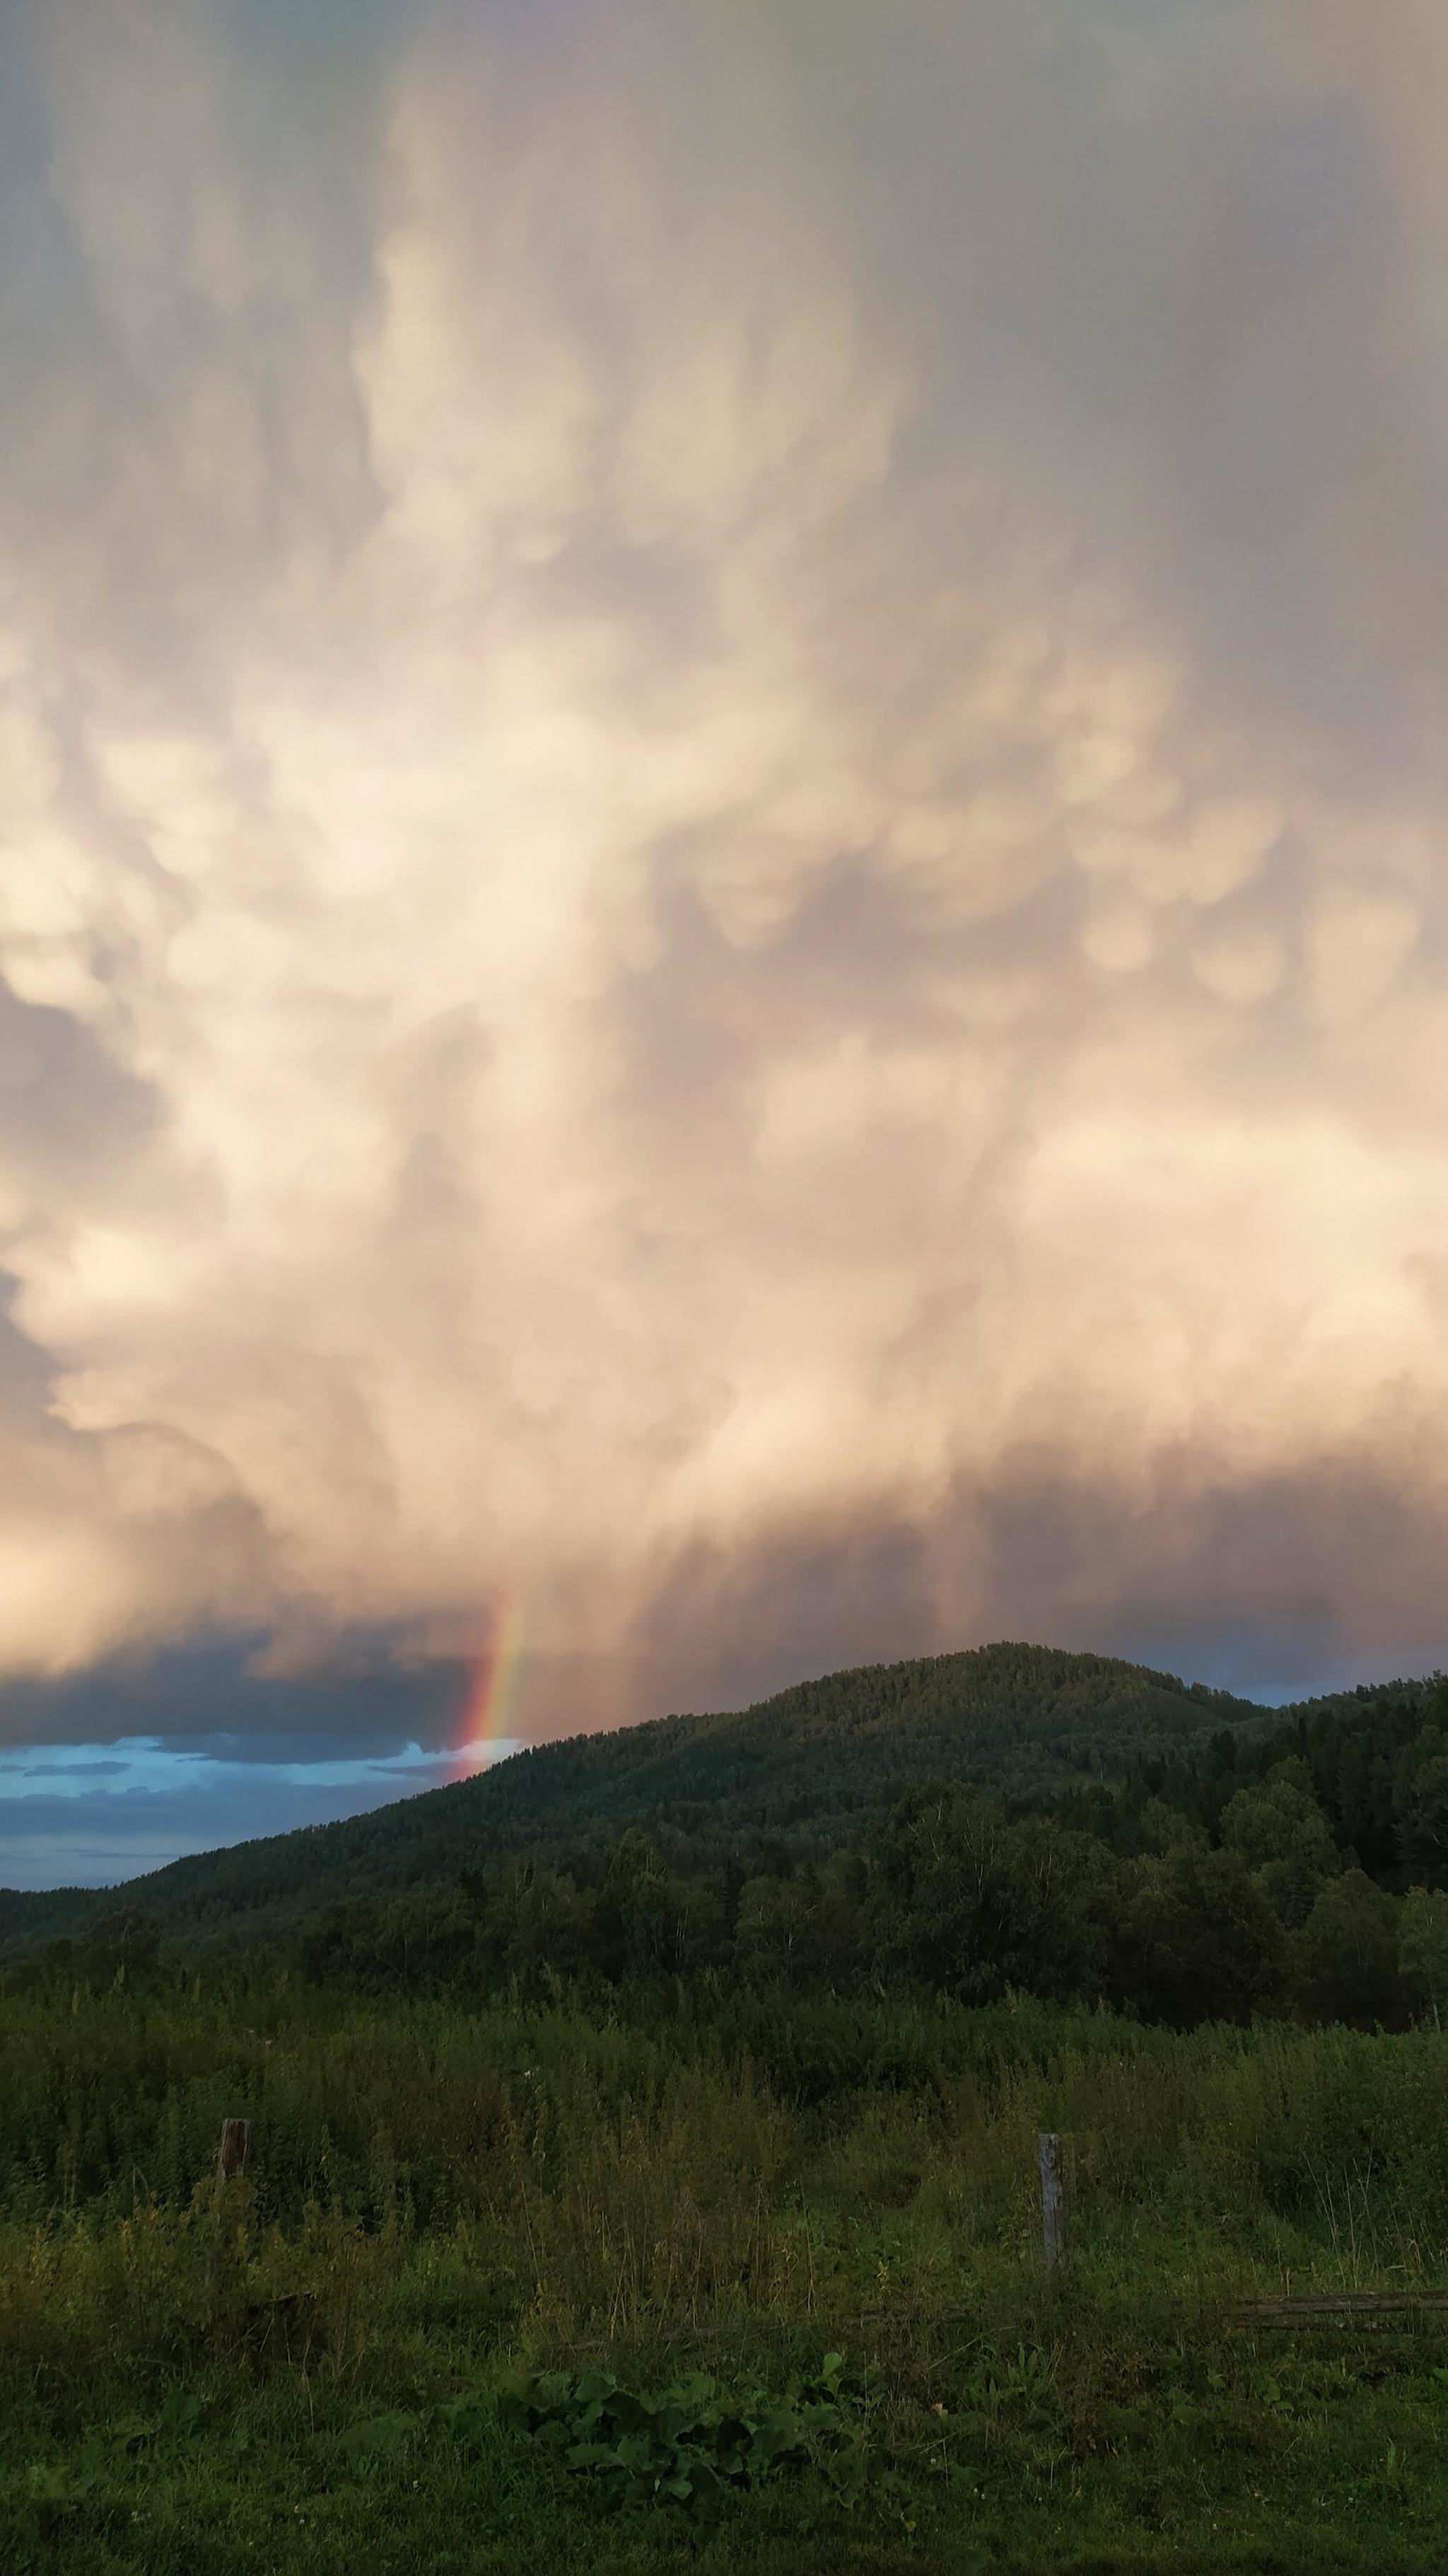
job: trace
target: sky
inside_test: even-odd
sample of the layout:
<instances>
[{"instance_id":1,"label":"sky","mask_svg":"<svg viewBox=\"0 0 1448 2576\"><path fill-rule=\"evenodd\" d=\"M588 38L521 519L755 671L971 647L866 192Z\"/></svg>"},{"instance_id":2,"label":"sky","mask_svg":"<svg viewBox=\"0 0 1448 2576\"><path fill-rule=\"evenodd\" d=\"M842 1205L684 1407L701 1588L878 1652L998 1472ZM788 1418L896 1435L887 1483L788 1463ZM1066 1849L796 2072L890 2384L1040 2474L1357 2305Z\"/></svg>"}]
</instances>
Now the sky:
<instances>
[{"instance_id":1,"label":"sky","mask_svg":"<svg viewBox=\"0 0 1448 2576\"><path fill-rule=\"evenodd\" d=\"M1448 1660L1440 1571L1448 1538L1448 733L1448 15L1419 0L323 0L10 0L0 59L0 1879L91 1878L393 1794L536 1736L753 1697L807 1671L1012 1637L1114 1651L1271 1697Z\"/></svg>"}]
</instances>

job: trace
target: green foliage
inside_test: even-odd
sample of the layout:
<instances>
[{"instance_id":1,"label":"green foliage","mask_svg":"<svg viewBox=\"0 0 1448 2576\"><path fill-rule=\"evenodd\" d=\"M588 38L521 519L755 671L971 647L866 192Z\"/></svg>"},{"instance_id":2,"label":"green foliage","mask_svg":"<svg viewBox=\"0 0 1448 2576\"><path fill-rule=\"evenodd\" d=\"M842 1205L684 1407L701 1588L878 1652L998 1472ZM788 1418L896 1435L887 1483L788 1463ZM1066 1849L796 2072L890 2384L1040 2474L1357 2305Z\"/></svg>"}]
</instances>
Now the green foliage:
<instances>
[{"instance_id":1,"label":"green foliage","mask_svg":"<svg viewBox=\"0 0 1448 2576\"><path fill-rule=\"evenodd\" d=\"M1120 1975L1121 1988L1151 2017L1184 2028L1212 2019L1242 2022L1275 1999L1286 1949L1281 1929L1265 1892L1253 1881L1236 1852L1226 1849L1200 1851L1181 1843L1139 1867L1131 1892L1125 1932L1130 1956Z\"/></svg>"},{"instance_id":2,"label":"green foliage","mask_svg":"<svg viewBox=\"0 0 1448 2576\"><path fill-rule=\"evenodd\" d=\"M1399 1839L1405 1862L1441 1887L1448 1878L1448 1755L1434 1752L1413 1767L1401 1807Z\"/></svg>"},{"instance_id":3,"label":"green foliage","mask_svg":"<svg viewBox=\"0 0 1448 2576\"><path fill-rule=\"evenodd\" d=\"M324 1906L426 1886L434 1892L425 1940L445 1940L434 1891L522 1856L538 1870L568 1872L541 1903L566 1918L574 1901L565 1887L597 1889L619 1838L640 1829L668 1867L694 1879L783 1851L792 1862L826 1858L923 1780L961 1778L1011 1798L1049 1799L1073 1776L1119 1776L1132 1761L1170 1756L1228 1718L1246 1730L1272 1721L1250 1704L1120 1660L1017 1645L848 1671L798 1685L743 1713L677 1716L529 1749L473 1779L353 1819L179 1861L139 1881L126 1893L164 1932L194 1940L273 1934L315 1917ZM0 1891L0 1945L78 1935L114 1908L115 1893L72 1890L32 1896ZM541 1901L518 1891L525 1914Z\"/></svg>"},{"instance_id":4,"label":"green foliage","mask_svg":"<svg viewBox=\"0 0 1448 2576\"><path fill-rule=\"evenodd\" d=\"M862 2399L848 2388L842 2355L831 2352L812 2374L792 2379L779 2394L756 2385L727 2389L705 2373L685 2374L652 2393L630 2390L612 2370L521 2374L503 2385L501 2418L559 2454L567 2470L592 2482L612 2506L666 2505L706 2520L717 2518L729 2493L756 2488L783 2474L814 2470L839 2503L855 2504L864 2489L870 2466Z\"/></svg>"},{"instance_id":5,"label":"green foliage","mask_svg":"<svg viewBox=\"0 0 1448 2576\"><path fill-rule=\"evenodd\" d=\"M883 1967L900 1966L917 1979L972 2000L988 2001L1018 1987L1045 1997L1101 1996L1113 1986L1112 1926L1121 1909L1123 1872L1090 1837L1062 1831L1042 1817L1012 1823L996 1804L962 1788L945 1786L920 1791L906 1800L879 1840L878 1958Z\"/></svg>"},{"instance_id":6,"label":"green foliage","mask_svg":"<svg viewBox=\"0 0 1448 2576\"><path fill-rule=\"evenodd\" d=\"M1315 1795L1305 1763L1299 1758L1280 1762L1262 1782L1236 1790L1223 1811L1220 1826L1222 1845L1240 1855L1279 1922L1293 1930L1306 1922L1322 1886L1342 1865L1329 1823Z\"/></svg>"},{"instance_id":7,"label":"green foliage","mask_svg":"<svg viewBox=\"0 0 1448 2576\"><path fill-rule=\"evenodd\" d=\"M1441 2340L1343 2335L1299 2346L1231 2325L1230 2302L1260 2292L1422 2287L1448 2280L1448 2044L1432 2025L1389 2035L1263 2023L1179 2033L1078 2006L749 1986L642 1971L597 2001L379 1992L308 1983L285 1960L247 1952L98 1981L30 1982L0 1995L0 2558L8 2576L328 2576L363 2563L373 2576L506 2576L535 2563L571 2576L925 2569L1047 2571L1097 2564L1205 2575L1219 2565L1436 2570L1448 2508L1448 2374ZM1035 2136L1044 2127L1067 2137L1073 2192L1070 2278L1050 2288L1040 2268ZM247 2179L218 2186L215 2141L223 2114L253 2121Z\"/></svg>"},{"instance_id":8,"label":"green foliage","mask_svg":"<svg viewBox=\"0 0 1448 2576\"><path fill-rule=\"evenodd\" d=\"M1414 1884L1437 1893L1448 1686L1397 1682L1272 1715L1111 1659L1000 1647L804 1684L741 1716L681 1719L541 1749L473 1782L326 1830L179 1863L122 1895L0 1900L17 1948L10 1975L97 1985L157 1978L179 1933L198 1962L209 1945L284 1929L290 1959L311 1981L384 1991L603 1995L644 1980L681 1982L701 1995L787 1983L840 1992L923 1989L984 2002L1015 1992L1109 2005L1178 2027L1269 2012L1392 2027L1440 2009L1442 1984L1420 1905L1407 1941L1396 1915ZM33 1934L68 1912L76 1929L37 1953Z\"/></svg>"},{"instance_id":9,"label":"green foliage","mask_svg":"<svg viewBox=\"0 0 1448 2576\"><path fill-rule=\"evenodd\" d=\"M1308 2013L1320 2020L1391 2026L1403 2016L1403 1991L1398 1968L1398 1907L1359 1870L1352 1870L1323 1885L1293 1946L1293 1970L1298 1993Z\"/></svg>"},{"instance_id":10,"label":"green foliage","mask_svg":"<svg viewBox=\"0 0 1448 2576\"><path fill-rule=\"evenodd\" d=\"M1399 1920L1399 1951L1401 1972L1409 1997L1418 2010L1430 2014L1436 2028L1441 2027L1442 2009L1448 2002L1448 1894L1419 1887L1409 1890Z\"/></svg>"},{"instance_id":11,"label":"green foliage","mask_svg":"<svg viewBox=\"0 0 1448 2576\"><path fill-rule=\"evenodd\" d=\"M812 2471L836 2504L853 2504L864 2489L870 2466L863 2397L848 2380L842 2356L831 2352L815 2370L792 2378L778 2391L753 2382L729 2388L702 2372L683 2373L653 2391L631 2388L613 2370L508 2372L499 2383L441 2401L355 2418L333 2436L333 2456L351 2472L374 2470L445 2442L482 2450L491 2425L532 2440L567 2473L586 2481L604 2510L660 2506L702 2522L717 2520L730 2494L750 2491L784 2475ZM187 2430L199 2419L199 2401L192 2399Z\"/></svg>"},{"instance_id":12,"label":"green foliage","mask_svg":"<svg viewBox=\"0 0 1448 2576\"><path fill-rule=\"evenodd\" d=\"M0 1986L0 2518L7 2576L312 2576L365 2561L374 2576L505 2576L532 2562L568 2571L840 2569L1293 2566L1436 2569L1448 2506L1448 2372L1431 2343L1292 2352L1230 2328L1228 2301L1261 2290L1411 2288L1448 2279L1448 1902L1434 1853L1448 1693L1402 1684L1277 1717L1241 1713L1132 1668L1010 1649L812 1685L763 1711L575 1745L340 1831L195 1863L79 1910L66 1937L16 1956ZM1065 2136L1074 2189L1069 2280L1048 2289L1040 2266L1034 2140L1043 2127ZM215 2179L224 2116L253 2123L246 2179ZM862 2355L859 2381L819 2355L827 2339Z\"/></svg>"}]
</instances>

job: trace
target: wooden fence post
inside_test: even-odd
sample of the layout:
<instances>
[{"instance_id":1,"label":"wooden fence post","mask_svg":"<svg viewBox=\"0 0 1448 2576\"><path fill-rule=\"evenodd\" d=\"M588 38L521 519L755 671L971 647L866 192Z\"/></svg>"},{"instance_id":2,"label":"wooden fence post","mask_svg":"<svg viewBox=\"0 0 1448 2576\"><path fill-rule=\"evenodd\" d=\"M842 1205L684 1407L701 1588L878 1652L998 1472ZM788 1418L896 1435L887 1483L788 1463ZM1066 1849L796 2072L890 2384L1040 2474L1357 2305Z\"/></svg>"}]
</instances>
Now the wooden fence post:
<instances>
[{"instance_id":1,"label":"wooden fence post","mask_svg":"<svg viewBox=\"0 0 1448 2576\"><path fill-rule=\"evenodd\" d=\"M208 2299L214 2308L220 2293L223 2276L223 2203L227 2185L244 2175L249 2157L250 2122L242 2118L228 2118L223 2121L218 2156L215 2196L208 2231L210 2239L206 2264L206 2289Z\"/></svg>"},{"instance_id":2,"label":"wooden fence post","mask_svg":"<svg viewBox=\"0 0 1448 2576\"><path fill-rule=\"evenodd\" d=\"M245 2173L249 2155L250 2125L248 2119L228 2118L223 2121L217 2168L218 2181L224 2183Z\"/></svg>"},{"instance_id":3,"label":"wooden fence post","mask_svg":"<svg viewBox=\"0 0 1448 2576\"><path fill-rule=\"evenodd\" d=\"M1047 2274L1054 2274L1065 2264L1067 2252L1067 2204L1062 2155L1062 2137L1057 2133L1039 2133L1037 2143L1041 2189L1044 2257Z\"/></svg>"}]
</instances>

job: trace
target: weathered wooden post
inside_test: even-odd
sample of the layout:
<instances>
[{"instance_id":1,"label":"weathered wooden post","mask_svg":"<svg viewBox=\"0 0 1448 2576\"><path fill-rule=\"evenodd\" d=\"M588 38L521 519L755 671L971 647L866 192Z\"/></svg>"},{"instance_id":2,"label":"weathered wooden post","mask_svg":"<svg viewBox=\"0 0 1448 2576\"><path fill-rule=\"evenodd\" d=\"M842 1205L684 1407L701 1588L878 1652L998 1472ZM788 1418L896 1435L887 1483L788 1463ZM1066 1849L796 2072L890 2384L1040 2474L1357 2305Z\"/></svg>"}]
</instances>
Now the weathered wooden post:
<instances>
[{"instance_id":1,"label":"weathered wooden post","mask_svg":"<svg viewBox=\"0 0 1448 2576\"><path fill-rule=\"evenodd\" d=\"M1058 2133L1038 2133L1038 2158L1041 2186L1044 2260L1048 2275L1057 2274L1064 2265L1067 2255L1067 2199L1063 2166L1062 2139Z\"/></svg>"},{"instance_id":2,"label":"weathered wooden post","mask_svg":"<svg viewBox=\"0 0 1448 2576\"><path fill-rule=\"evenodd\" d=\"M244 2177L249 2157L250 2122L243 2118L228 2118L223 2120L218 2156L214 2201L209 2224L210 2239L206 2267L206 2287L208 2300L214 2307L221 2290L223 2275L224 2206L228 2185Z\"/></svg>"},{"instance_id":3,"label":"weathered wooden post","mask_svg":"<svg viewBox=\"0 0 1448 2576\"><path fill-rule=\"evenodd\" d=\"M249 2157L250 2129L249 2119L228 2118L223 2121L218 2159L217 2177L220 2184L244 2175Z\"/></svg>"}]
</instances>

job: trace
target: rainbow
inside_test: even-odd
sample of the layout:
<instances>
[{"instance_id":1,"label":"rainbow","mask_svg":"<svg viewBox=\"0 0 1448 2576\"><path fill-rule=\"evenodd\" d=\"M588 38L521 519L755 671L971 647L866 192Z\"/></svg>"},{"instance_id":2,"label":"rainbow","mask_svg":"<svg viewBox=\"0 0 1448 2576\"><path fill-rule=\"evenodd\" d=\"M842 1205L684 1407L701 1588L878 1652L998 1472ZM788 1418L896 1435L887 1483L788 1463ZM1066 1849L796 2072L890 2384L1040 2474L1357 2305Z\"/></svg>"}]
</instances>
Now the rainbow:
<instances>
[{"instance_id":1,"label":"rainbow","mask_svg":"<svg viewBox=\"0 0 1448 2576\"><path fill-rule=\"evenodd\" d=\"M500 1743L507 1738L514 1690L520 1666L522 1631L521 1604L517 1597L506 1599L495 1616L486 1649L478 1660L465 1702L458 1738L450 1753L448 1777L452 1780L467 1778L488 1765L496 1757Z\"/></svg>"}]
</instances>

